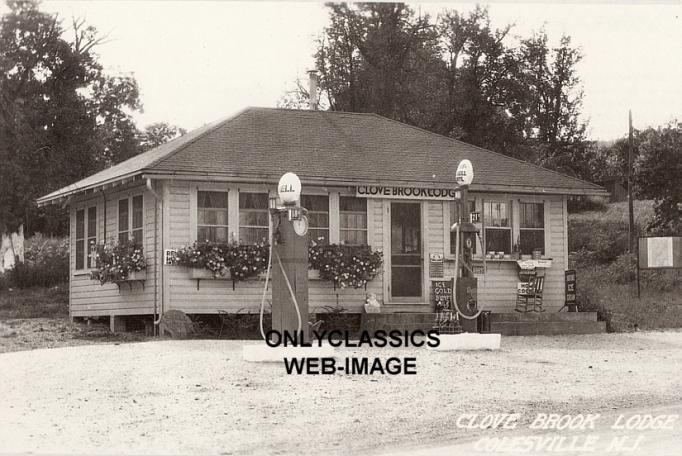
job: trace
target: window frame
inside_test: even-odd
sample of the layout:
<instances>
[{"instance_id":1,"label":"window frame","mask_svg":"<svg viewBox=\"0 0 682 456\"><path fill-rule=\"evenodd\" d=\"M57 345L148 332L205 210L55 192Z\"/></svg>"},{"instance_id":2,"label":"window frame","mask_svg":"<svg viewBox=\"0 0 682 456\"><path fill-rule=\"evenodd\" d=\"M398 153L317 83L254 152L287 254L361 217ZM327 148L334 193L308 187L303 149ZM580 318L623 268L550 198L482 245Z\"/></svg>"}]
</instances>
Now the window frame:
<instances>
[{"instance_id":1,"label":"window frame","mask_svg":"<svg viewBox=\"0 0 682 456\"><path fill-rule=\"evenodd\" d=\"M530 200L520 199L518 202L519 213L518 230L517 236L518 242L519 253L523 254L521 247L521 233L524 231L542 231L543 235L542 256L546 255L547 238L546 219L547 215L545 214L546 210L545 203L543 200ZM523 219L521 215L521 210L522 206L527 204L532 204L540 206L542 211L541 218L542 228L532 227L522 227Z\"/></svg>"},{"instance_id":2,"label":"window frame","mask_svg":"<svg viewBox=\"0 0 682 456\"><path fill-rule=\"evenodd\" d=\"M327 231L326 242L328 244L332 242L330 242L331 230L331 209L330 198L329 194L324 194L306 193L305 195L301 195L301 206L306 208L308 212L308 220L309 222L313 219L309 216L312 214L327 214L327 227L323 226L319 227L310 225L308 231L312 234L312 230L320 231L325 230ZM309 209L303 202L304 197L317 198L326 198L327 202L327 211L318 211ZM310 234L310 241L318 243L318 239L314 239Z\"/></svg>"},{"instance_id":3,"label":"window frame","mask_svg":"<svg viewBox=\"0 0 682 456\"><path fill-rule=\"evenodd\" d=\"M268 234L265 242L269 242L271 226L269 208L270 191L246 190L239 189L237 199L238 199L237 212L237 217L238 223L236 233L237 231L237 239L240 245L256 245L252 244L243 243L241 232L242 228L251 229L262 229L267 230ZM265 209L242 209L241 204L241 194L258 194L265 195L266 199L266 205ZM259 212L265 211L268 220L267 225L263 226L259 225L241 225L241 217L242 211Z\"/></svg>"},{"instance_id":4,"label":"window frame","mask_svg":"<svg viewBox=\"0 0 682 456\"><path fill-rule=\"evenodd\" d=\"M90 271L95 268L93 255L95 247L97 243L98 233L98 215L99 211L97 205L87 205L75 210L74 250L74 255L75 259L74 266L74 271L79 273ZM78 219L79 213L83 213L83 224L81 238L78 234ZM94 210L95 215L94 220L94 235L90 232L91 210ZM78 242L82 242L83 251L79 256ZM79 257L83 262L81 267L79 267Z\"/></svg>"},{"instance_id":5,"label":"window frame","mask_svg":"<svg viewBox=\"0 0 682 456\"><path fill-rule=\"evenodd\" d=\"M126 242L133 239L133 232L141 231L141 236L140 243L144 248L145 236L145 216L144 193L134 193L126 196L117 198L116 211L116 230L117 236L116 238L119 244L121 243L121 233L128 233ZM141 206L142 216L141 224L138 228L133 226L134 214L134 198L140 197L142 202ZM128 207L127 208L127 230L121 230L120 220L121 204L123 200L127 200Z\"/></svg>"},{"instance_id":6,"label":"window frame","mask_svg":"<svg viewBox=\"0 0 682 456\"><path fill-rule=\"evenodd\" d=\"M483 249L482 256L489 252L487 230L508 231L509 233L509 245L504 251L505 254L511 254L513 249L514 240L514 226L513 209L514 205L512 200L496 199L483 199L482 204L481 216L482 218ZM500 226L492 226L488 225L488 219L486 216L486 204L505 204L507 208L506 211L507 215L508 225L504 227ZM498 253L497 249L494 253Z\"/></svg>"},{"instance_id":7,"label":"window frame","mask_svg":"<svg viewBox=\"0 0 682 456\"><path fill-rule=\"evenodd\" d=\"M339 243L343 243L345 245L369 245L369 210L368 208L369 202L367 198L362 198L351 195L339 195L338 216L338 221ZM365 215L365 228L344 228L342 225L342 214L346 214ZM353 198L364 201L365 208L364 211L343 211L341 208L341 198ZM365 244L348 243L343 240L343 232L365 232Z\"/></svg>"},{"instance_id":8,"label":"window frame","mask_svg":"<svg viewBox=\"0 0 682 456\"><path fill-rule=\"evenodd\" d=\"M195 238L196 242L206 242L205 239L199 241L199 227L225 227L227 231L227 239L214 242L220 242L229 243L233 234L230 231L230 212L231 208L230 193L231 195L230 189L224 189L206 188L196 187L194 208L192 208L193 214L195 216L193 230L194 228ZM226 225L219 224L221 225L199 224L199 210L205 209L199 206L199 192L212 193L225 193L226 196L227 206L224 210L226 211ZM224 208L208 208L211 209L222 209Z\"/></svg>"}]
</instances>

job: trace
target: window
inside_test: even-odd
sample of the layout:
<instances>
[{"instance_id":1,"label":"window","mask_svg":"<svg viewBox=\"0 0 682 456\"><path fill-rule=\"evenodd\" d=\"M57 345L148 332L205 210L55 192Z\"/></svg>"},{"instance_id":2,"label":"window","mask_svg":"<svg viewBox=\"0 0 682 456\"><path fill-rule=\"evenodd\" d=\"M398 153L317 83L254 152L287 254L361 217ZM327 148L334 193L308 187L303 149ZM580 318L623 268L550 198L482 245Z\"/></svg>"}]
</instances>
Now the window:
<instances>
[{"instance_id":1,"label":"window","mask_svg":"<svg viewBox=\"0 0 682 456\"><path fill-rule=\"evenodd\" d=\"M76 247L76 270L95 267L94 257L92 254L96 246L97 216L97 211L96 207L91 207L87 209L78 210L76 213L76 237L75 241Z\"/></svg>"},{"instance_id":2,"label":"window","mask_svg":"<svg viewBox=\"0 0 682 456\"><path fill-rule=\"evenodd\" d=\"M483 221L485 225L485 235L486 251L511 253L511 229L509 203L503 202L484 202L483 209L484 207Z\"/></svg>"},{"instance_id":3,"label":"window","mask_svg":"<svg viewBox=\"0 0 682 456\"><path fill-rule=\"evenodd\" d=\"M459 221L461 209L461 204L459 201L455 201L450 204L450 227L455 223ZM454 255L456 252L456 232L450 231L450 253ZM469 198L468 202L469 206L469 213L475 212L476 208L475 204L475 200ZM476 252L476 243L474 243L474 248L472 253L475 254Z\"/></svg>"},{"instance_id":4,"label":"window","mask_svg":"<svg viewBox=\"0 0 682 456\"><path fill-rule=\"evenodd\" d=\"M228 192L206 191L197 191L197 241L202 242L208 241L215 242L227 242L229 238L228 221Z\"/></svg>"},{"instance_id":5,"label":"window","mask_svg":"<svg viewBox=\"0 0 682 456\"><path fill-rule=\"evenodd\" d=\"M268 207L268 194L264 193L239 193L239 237L240 243L247 244L256 244L268 240L269 234Z\"/></svg>"},{"instance_id":6,"label":"window","mask_svg":"<svg viewBox=\"0 0 682 456\"><path fill-rule=\"evenodd\" d=\"M361 245L367 245L367 202L365 198L349 197L341 196L339 200L340 222L340 240L342 244Z\"/></svg>"},{"instance_id":7,"label":"window","mask_svg":"<svg viewBox=\"0 0 682 456\"><path fill-rule=\"evenodd\" d=\"M95 268L95 257L97 229L97 207L89 207L87 214L87 241L88 249L87 268Z\"/></svg>"},{"instance_id":8,"label":"window","mask_svg":"<svg viewBox=\"0 0 682 456\"><path fill-rule=\"evenodd\" d=\"M144 217L143 204L143 195L138 195L133 197L119 200L118 209L118 239L119 243L124 243L130 240L134 240L137 244L142 244L143 240L143 221ZM130 215L132 212L132 218Z\"/></svg>"},{"instance_id":9,"label":"window","mask_svg":"<svg viewBox=\"0 0 682 456\"><path fill-rule=\"evenodd\" d=\"M119 200L118 209L118 237L119 243L125 243L129 238L129 199L123 199Z\"/></svg>"},{"instance_id":10,"label":"window","mask_svg":"<svg viewBox=\"0 0 682 456\"><path fill-rule=\"evenodd\" d=\"M76 270L84 269L85 259L85 214L85 210L78 210L76 213Z\"/></svg>"},{"instance_id":11,"label":"window","mask_svg":"<svg viewBox=\"0 0 682 456\"><path fill-rule=\"evenodd\" d=\"M545 252L544 210L544 203L519 203L520 226L519 239L519 249L522 254L531 254L533 249L541 249L544 256Z\"/></svg>"},{"instance_id":12,"label":"window","mask_svg":"<svg viewBox=\"0 0 682 456\"><path fill-rule=\"evenodd\" d=\"M329 243L329 200L328 196L319 195L301 195L301 205L308 210L309 230L309 239L317 243Z\"/></svg>"}]
</instances>

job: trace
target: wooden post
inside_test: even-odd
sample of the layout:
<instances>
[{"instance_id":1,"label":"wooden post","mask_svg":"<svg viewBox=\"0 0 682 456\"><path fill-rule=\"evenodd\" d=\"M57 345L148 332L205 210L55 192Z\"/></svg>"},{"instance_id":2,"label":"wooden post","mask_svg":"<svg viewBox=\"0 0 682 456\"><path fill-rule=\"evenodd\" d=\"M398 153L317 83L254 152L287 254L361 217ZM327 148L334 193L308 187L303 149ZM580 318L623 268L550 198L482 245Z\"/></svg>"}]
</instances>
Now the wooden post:
<instances>
[{"instance_id":1,"label":"wooden post","mask_svg":"<svg viewBox=\"0 0 682 456\"><path fill-rule=\"evenodd\" d=\"M633 205L632 186L633 184L632 179L633 140L632 113L630 109L629 114L629 128L628 151L628 209L629 215L628 232L629 252L634 252L635 247L633 238L634 234L634 220Z\"/></svg>"},{"instance_id":2,"label":"wooden post","mask_svg":"<svg viewBox=\"0 0 682 456\"><path fill-rule=\"evenodd\" d=\"M284 271L296 298L301 318L301 329L304 339L307 340L308 328L308 243L309 235L300 236L295 233L292 222L288 220L287 213L283 212L273 216L280 217L280 222L278 227L279 235L274 237L272 265L272 329L279 332L283 335L285 331L293 335L298 329L298 319L296 309L284 276Z\"/></svg>"}]
</instances>

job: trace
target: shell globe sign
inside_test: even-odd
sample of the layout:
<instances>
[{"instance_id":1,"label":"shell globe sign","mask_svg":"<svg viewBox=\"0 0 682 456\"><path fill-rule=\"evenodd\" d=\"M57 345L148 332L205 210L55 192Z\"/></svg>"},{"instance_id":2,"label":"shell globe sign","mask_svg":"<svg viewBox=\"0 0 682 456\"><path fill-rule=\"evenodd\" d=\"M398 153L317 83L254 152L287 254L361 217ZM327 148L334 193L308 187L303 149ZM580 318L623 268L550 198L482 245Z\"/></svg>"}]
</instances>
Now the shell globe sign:
<instances>
[{"instance_id":1,"label":"shell globe sign","mask_svg":"<svg viewBox=\"0 0 682 456\"><path fill-rule=\"evenodd\" d=\"M456 173L456 181L459 185L463 186L467 186L471 184L473 180L474 176L473 165L468 159L463 159L459 164Z\"/></svg>"}]
</instances>

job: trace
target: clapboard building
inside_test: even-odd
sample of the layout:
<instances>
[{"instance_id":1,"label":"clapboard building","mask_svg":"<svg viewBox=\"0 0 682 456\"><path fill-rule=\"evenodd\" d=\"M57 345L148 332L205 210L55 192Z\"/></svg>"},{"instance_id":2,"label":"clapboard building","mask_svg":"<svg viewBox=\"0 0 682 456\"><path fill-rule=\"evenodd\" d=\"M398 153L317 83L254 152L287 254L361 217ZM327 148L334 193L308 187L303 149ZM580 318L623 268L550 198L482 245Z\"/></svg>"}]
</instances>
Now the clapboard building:
<instances>
[{"instance_id":1,"label":"clapboard building","mask_svg":"<svg viewBox=\"0 0 682 456\"><path fill-rule=\"evenodd\" d=\"M471 210L482 235L476 246L474 272L478 280L479 307L499 313L514 309L519 266L512 253L540 253L545 276L544 305L547 310L557 310L564 304L564 272L568 265L567 198L573 195L607 195L602 187L512 158L372 114L260 108L248 108L234 116L196 130L170 142L38 199L39 204L61 203L69 205L71 235L70 316L157 315L174 308L191 314L258 310L264 279L256 278L233 285L232 281L208 278L198 279L194 270L164 263L164 253L209 237L219 241L254 242L268 235L268 197L276 194L276 185L283 172L293 171L302 179L303 204L313 212L311 234L329 243L367 244L384 255L383 273L368 284L367 289L336 289L328 281L310 281L310 309L339 305L351 312L361 312L367 293L375 293L385 312L431 312L431 279L454 275L454 243L449 229L455 217L453 194L457 164L466 157L473 165L476 175L469 194ZM134 238L142 242L148 266L143 278L129 286L100 283L89 278L92 264L87 245L108 239Z\"/></svg>"}]
</instances>

